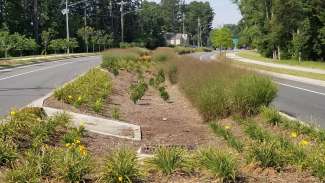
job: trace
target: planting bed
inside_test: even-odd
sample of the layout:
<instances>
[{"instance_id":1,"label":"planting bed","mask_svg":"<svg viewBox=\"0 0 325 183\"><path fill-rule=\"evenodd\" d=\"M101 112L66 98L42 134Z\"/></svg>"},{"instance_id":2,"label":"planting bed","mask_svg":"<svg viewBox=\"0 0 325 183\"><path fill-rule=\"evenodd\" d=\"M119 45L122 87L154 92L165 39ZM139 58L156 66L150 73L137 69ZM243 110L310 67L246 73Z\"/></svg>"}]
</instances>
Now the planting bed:
<instances>
[{"instance_id":1,"label":"planting bed","mask_svg":"<svg viewBox=\"0 0 325 183\"><path fill-rule=\"evenodd\" d=\"M325 132L290 121L280 116L276 110L266 107L276 95L276 88L269 79L241 69L235 68L223 63L206 62L202 63L190 57L176 55L173 50L164 48L152 52L142 49L133 48L129 49L117 49L104 53L102 69L96 69L60 89L52 96L45 100L44 106L105 118L113 119L141 126L142 138L140 142L86 132L83 128L61 127L62 123L54 123L58 125L54 129L49 122L45 123L49 134L40 147L55 148L53 162L44 163L44 151L37 156L46 168L48 164L55 167L48 170L46 175L43 171L30 173L47 182L98 182L162 182L185 183L218 182L250 182L254 183L267 182L321 182L325 177ZM32 178L24 170L9 174L12 182L18 178ZM67 175L68 169L62 172L58 163L62 162L76 172ZM5 173L13 167L9 167L0 170L0 182L9 176ZM0 160L8 155L0 151ZM4 130L0 125L0 135L6 134ZM16 119L16 113L11 113L11 119ZM33 144L38 139L31 135ZM23 160L29 154L18 156ZM21 159L17 165L24 165ZM28 133L28 128L22 128ZM47 118L43 121L52 121ZM28 150L18 149L23 152ZM130 133L126 129L125 134Z\"/></svg>"}]
</instances>

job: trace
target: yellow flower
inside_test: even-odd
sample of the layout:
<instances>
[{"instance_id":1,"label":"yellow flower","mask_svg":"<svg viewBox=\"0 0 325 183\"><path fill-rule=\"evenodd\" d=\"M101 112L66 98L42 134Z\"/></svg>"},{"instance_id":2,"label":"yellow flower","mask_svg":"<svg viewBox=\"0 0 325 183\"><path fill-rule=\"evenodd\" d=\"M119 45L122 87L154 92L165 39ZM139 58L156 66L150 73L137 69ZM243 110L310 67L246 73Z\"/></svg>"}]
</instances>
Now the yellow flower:
<instances>
[{"instance_id":1,"label":"yellow flower","mask_svg":"<svg viewBox=\"0 0 325 183\"><path fill-rule=\"evenodd\" d=\"M81 127L85 126L85 122L83 120L80 124Z\"/></svg>"},{"instance_id":2,"label":"yellow flower","mask_svg":"<svg viewBox=\"0 0 325 183\"><path fill-rule=\"evenodd\" d=\"M299 144L303 146L305 146L309 144L309 141L305 140L301 140Z\"/></svg>"},{"instance_id":3,"label":"yellow flower","mask_svg":"<svg viewBox=\"0 0 325 183\"><path fill-rule=\"evenodd\" d=\"M82 97L80 95L78 98L78 101L81 101L82 99Z\"/></svg>"},{"instance_id":4,"label":"yellow flower","mask_svg":"<svg viewBox=\"0 0 325 183\"><path fill-rule=\"evenodd\" d=\"M121 176L118 177L119 182L122 182L123 181L123 177Z\"/></svg>"},{"instance_id":5,"label":"yellow flower","mask_svg":"<svg viewBox=\"0 0 325 183\"><path fill-rule=\"evenodd\" d=\"M15 116L16 115L16 111L11 111L10 114L11 116Z\"/></svg>"},{"instance_id":6,"label":"yellow flower","mask_svg":"<svg viewBox=\"0 0 325 183\"><path fill-rule=\"evenodd\" d=\"M77 139L75 140L74 141L75 144L80 144L80 140Z\"/></svg>"},{"instance_id":7,"label":"yellow flower","mask_svg":"<svg viewBox=\"0 0 325 183\"><path fill-rule=\"evenodd\" d=\"M65 144L65 147L69 148L71 145L72 144L69 143Z\"/></svg>"},{"instance_id":8,"label":"yellow flower","mask_svg":"<svg viewBox=\"0 0 325 183\"><path fill-rule=\"evenodd\" d=\"M67 97L70 99L74 98L70 95Z\"/></svg>"},{"instance_id":9,"label":"yellow flower","mask_svg":"<svg viewBox=\"0 0 325 183\"><path fill-rule=\"evenodd\" d=\"M228 125L224 126L225 129L229 129L232 128Z\"/></svg>"},{"instance_id":10,"label":"yellow flower","mask_svg":"<svg viewBox=\"0 0 325 183\"><path fill-rule=\"evenodd\" d=\"M299 135L295 132L291 132L291 137L293 138L295 138Z\"/></svg>"}]
</instances>

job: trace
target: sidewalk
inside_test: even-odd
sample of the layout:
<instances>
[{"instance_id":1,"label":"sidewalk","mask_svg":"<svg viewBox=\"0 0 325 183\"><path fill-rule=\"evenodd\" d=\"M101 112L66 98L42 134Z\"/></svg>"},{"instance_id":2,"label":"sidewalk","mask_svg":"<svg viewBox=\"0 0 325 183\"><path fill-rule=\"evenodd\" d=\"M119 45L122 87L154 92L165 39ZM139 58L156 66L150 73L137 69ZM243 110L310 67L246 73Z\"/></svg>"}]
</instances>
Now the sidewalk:
<instances>
[{"instance_id":1,"label":"sidewalk","mask_svg":"<svg viewBox=\"0 0 325 183\"><path fill-rule=\"evenodd\" d=\"M290 70L306 72L320 74L325 74L325 70L319 69L308 68L297 66L292 66L283 64L271 63L270 63L259 61L254 60L241 57L237 55L235 54L237 53L227 53L227 57L235 61L238 61L246 63L259 65L271 67L276 68L288 69Z\"/></svg>"}]
</instances>

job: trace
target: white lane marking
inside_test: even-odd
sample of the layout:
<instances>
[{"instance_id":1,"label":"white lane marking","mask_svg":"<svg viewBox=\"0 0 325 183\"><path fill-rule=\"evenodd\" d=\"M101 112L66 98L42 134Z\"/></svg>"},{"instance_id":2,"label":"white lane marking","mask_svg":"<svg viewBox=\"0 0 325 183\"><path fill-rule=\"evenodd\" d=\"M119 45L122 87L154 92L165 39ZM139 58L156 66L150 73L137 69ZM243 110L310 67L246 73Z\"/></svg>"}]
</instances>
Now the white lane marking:
<instances>
[{"instance_id":1,"label":"white lane marking","mask_svg":"<svg viewBox=\"0 0 325 183\"><path fill-rule=\"evenodd\" d=\"M0 78L0 81L10 79L12 78L21 76L36 72L50 69L58 67L69 64L73 63L77 63L74 61L70 62L69 62L62 64L52 66L39 69L33 70L28 72L22 73L16 75L8 76L9 77Z\"/></svg>"},{"instance_id":2,"label":"white lane marking","mask_svg":"<svg viewBox=\"0 0 325 183\"><path fill-rule=\"evenodd\" d=\"M316 94L320 95L325 96L325 93L323 93L307 89L299 87L298 87L291 85L278 82L274 82L280 85L289 87L304 91L305 91Z\"/></svg>"}]
</instances>

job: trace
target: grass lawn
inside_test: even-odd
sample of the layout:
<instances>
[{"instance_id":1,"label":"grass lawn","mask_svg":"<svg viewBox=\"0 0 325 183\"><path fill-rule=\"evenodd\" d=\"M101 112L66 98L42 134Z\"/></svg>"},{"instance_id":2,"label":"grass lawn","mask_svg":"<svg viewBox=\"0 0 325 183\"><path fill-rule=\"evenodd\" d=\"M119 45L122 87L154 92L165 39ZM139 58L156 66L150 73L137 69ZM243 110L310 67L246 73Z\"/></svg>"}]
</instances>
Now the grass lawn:
<instances>
[{"instance_id":1,"label":"grass lawn","mask_svg":"<svg viewBox=\"0 0 325 183\"><path fill-rule=\"evenodd\" d=\"M298 66L310 68L325 69L325 62L309 61L305 61L299 62L298 60L292 59L287 60L275 61L273 59L264 57L255 51L251 50L244 50L246 51L241 51L237 54L238 56L254 60L259 61L276 63L281 64L285 64L294 66Z\"/></svg>"},{"instance_id":2,"label":"grass lawn","mask_svg":"<svg viewBox=\"0 0 325 183\"><path fill-rule=\"evenodd\" d=\"M295 76L308 78L313 79L321 80L325 80L325 76L324 74L320 74L307 72L298 71L286 69L278 68L276 68L265 66L253 64L250 64L241 62L233 61L233 64L250 68L251 69L255 69L267 71L278 73L291 75Z\"/></svg>"},{"instance_id":3,"label":"grass lawn","mask_svg":"<svg viewBox=\"0 0 325 183\"><path fill-rule=\"evenodd\" d=\"M2 67L7 68L14 67L20 65L24 65L42 62L46 62L60 60L64 59L81 57L86 56L90 56L95 54L91 53L81 53L79 54L69 54L71 55L63 54L59 54L47 55L31 56L17 57L1 58L0 61L0 68Z\"/></svg>"}]
</instances>

